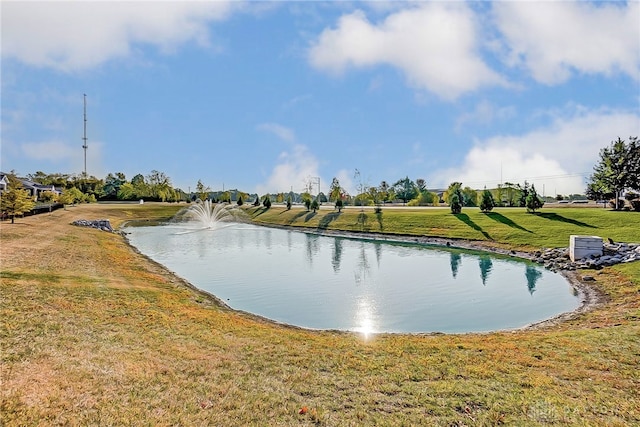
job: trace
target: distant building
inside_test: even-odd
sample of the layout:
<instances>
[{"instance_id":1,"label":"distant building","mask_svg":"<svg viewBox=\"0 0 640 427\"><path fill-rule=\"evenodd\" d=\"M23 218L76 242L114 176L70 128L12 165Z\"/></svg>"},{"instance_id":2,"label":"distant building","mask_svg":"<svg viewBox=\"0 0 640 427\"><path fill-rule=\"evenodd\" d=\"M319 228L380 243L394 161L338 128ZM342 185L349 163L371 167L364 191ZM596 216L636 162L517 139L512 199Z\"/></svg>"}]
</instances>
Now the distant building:
<instances>
[{"instance_id":1,"label":"distant building","mask_svg":"<svg viewBox=\"0 0 640 427\"><path fill-rule=\"evenodd\" d=\"M0 172L0 193L6 191L8 186L8 179L6 174L2 172Z\"/></svg>"},{"instance_id":2,"label":"distant building","mask_svg":"<svg viewBox=\"0 0 640 427\"><path fill-rule=\"evenodd\" d=\"M43 192L48 191L58 195L61 194L61 190L56 189L54 185L45 185L23 178L18 178L21 182L24 189L29 191L34 200L37 200ZM0 192L6 191L9 183L8 178L6 173L0 172Z\"/></svg>"}]
</instances>

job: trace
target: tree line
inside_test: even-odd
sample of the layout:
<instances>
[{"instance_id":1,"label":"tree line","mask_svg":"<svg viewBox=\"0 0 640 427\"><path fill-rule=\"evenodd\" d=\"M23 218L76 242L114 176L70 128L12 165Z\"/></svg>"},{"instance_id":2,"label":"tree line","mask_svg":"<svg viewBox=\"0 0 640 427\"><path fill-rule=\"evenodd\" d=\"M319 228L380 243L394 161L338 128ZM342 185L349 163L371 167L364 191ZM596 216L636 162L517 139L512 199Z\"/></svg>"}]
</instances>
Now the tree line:
<instances>
[{"instance_id":1,"label":"tree line","mask_svg":"<svg viewBox=\"0 0 640 427\"><path fill-rule=\"evenodd\" d=\"M374 206L381 207L384 203L395 202L401 202L408 206L440 206L444 203L452 207L452 211L458 214L462 207L479 207L483 210L487 211L497 207L526 207L534 211L542 206L543 202L533 186L526 182L522 184L504 183L493 189L476 190L457 182L451 183L446 190L440 192L427 189L426 180L419 178L414 181L407 176L391 184L384 180L377 186L371 186L364 184L358 184L358 194L354 196L349 195L341 186L339 180L334 177L332 181L329 193L329 201L338 203L340 207L346 204L352 204L356 206Z\"/></svg>"},{"instance_id":2,"label":"tree line","mask_svg":"<svg viewBox=\"0 0 640 427\"><path fill-rule=\"evenodd\" d=\"M110 173L103 179L90 176L37 172L26 176L28 180L44 185L52 185L61 192L44 191L38 194L37 201L22 186L21 181L13 171L7 175L8 187L0 196L0 211L11 218L34 209L37 203L49 203L71 204L104 200L119 200L123 201L140 200L172 202L210 199L215 202L235 202L240 205L250 201L256 206L261 203L268 208L272 202L286 203L289 209L293 203L303 203L307 209L317 210L321 203L332 202L340 210L344 205L375 206L379 210L384 203L400 201L407 206L439 206L445 202L454 213L460 213L463 207L478 207L486 213L495 207L526 207L528 211L534 212L544 204L533 185L506 182L493 189L476 190L457 182L452 182L446 190L439 192L427 189L427 182L421 178L413 180L406 176L392 183L382 180L378 186L372 186L362 180L358 169L354 176L357 186L357 195L351 195L342 187L338 179L334 176L327 195L321 193L312 197L310 189L300 194L290 192L264 195L250 194L237 190L214 192L199 180L193 193L174 188L169 177L163 172L153 170L147 175L137 174L129 181L123 173ZM627 143L619 137L600 151L599 158L589 179L585 193L590 200L612 200L611 205L616 210L626 209L640 211L640 142L637 137L630 137Z\"/></svg>"}]
</instances>

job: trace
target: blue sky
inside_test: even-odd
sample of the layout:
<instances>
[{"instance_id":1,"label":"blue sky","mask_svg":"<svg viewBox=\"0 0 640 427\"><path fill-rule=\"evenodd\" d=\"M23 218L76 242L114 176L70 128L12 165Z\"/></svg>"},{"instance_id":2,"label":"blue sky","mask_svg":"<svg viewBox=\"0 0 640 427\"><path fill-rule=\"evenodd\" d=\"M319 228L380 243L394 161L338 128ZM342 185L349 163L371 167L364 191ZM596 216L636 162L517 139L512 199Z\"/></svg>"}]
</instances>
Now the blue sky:
<instances>
[{"instance_id":1,"label":"blue sky","mask_svg":"<svg viewBox=\"0 0 640 427\"><path fill-rule=\"evenodd\" d=\"M193 190L198 180L215 190L236 188L249 192L302 191L308 181L318 178L325 193L334 176L354 195L359 184L377 186L383 180L392 183L406 176L425 179L429 188L444 188L453 180L478 189L507 181L532 183L546 195L581 193L601 149L615 139L640 135L640 2L384 2L221 2L44 2L2 1L1 148L0 168L24 175L35 172L80 174L83 170L83 94L87 94L87 173L102 178L108 173L123 172L128 178L158 170L168 175L176 187Z\"/></svg>"}]
</instances>

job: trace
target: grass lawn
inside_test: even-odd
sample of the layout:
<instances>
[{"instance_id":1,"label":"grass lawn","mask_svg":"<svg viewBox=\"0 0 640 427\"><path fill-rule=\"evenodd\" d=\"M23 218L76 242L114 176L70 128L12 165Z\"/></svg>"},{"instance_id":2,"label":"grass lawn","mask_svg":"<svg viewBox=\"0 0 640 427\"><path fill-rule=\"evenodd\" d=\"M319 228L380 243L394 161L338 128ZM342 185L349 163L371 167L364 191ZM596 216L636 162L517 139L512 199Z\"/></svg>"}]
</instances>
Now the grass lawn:
<instances>
[{"instance_id":1,"label":"grass lawn","mask_svg":"<svg viewBox=\"0 0 640 427\"><path fill-rule=\"evenodd\" d=\"M605 304L558 325L536 330L455 335L380 335L366 341L357 334L310 331L278 325L226 309L129 247L120 235L71 226L72 220L109 218L116 227L129 220L157 221L171 217L180 207L168 204L120 205L90 204L0 224L0 319L0 426L43 425L325 425L329 426L390 425L561 425L623 426L640 425L640 261L595 272L595 285L609 297ZM468 208L456 217L442 209L384 209L379 216L371 210L348 209L339 213L324 209L314 214L298 208L290 210L247 208L245 212L257 222L325 229L425 235L486 241L490 245L528 250L567 245L569 234L599 235L619 241L640 242L640 214L586 208L544 209L536 216L519 209L501 209L487 215Z\"/></svg>"},{"instance_id":2,"label":"grass lawn","mask_svg":"<svg viewBox=\"0 0 640 427\"><path fill-rule=\"evenodd\" d=\"M465 208L461 214L453 215L445 208L420 209L404 208L385 208L377 215L372 208L360 209L356 208L344 209L340 214L336 211L322 209L315 213L299 208L288 211L281 208L266 209L261 207L253 208L247 210L255 222L324 229L329 228L356 232L363 231L394 234L411 234L483 241L497 245L505 245L521 249L538 249L542 247L565 247L569 245L570 234L589 235L597 235L617 241L640 242L640 215L630 212L613 212L608 210L593 208L579 208L548 210L543 209L535 214L531 214L520 208L498 208L487 214L483 213L477 208Z\"/></svg>"}]
</instances>

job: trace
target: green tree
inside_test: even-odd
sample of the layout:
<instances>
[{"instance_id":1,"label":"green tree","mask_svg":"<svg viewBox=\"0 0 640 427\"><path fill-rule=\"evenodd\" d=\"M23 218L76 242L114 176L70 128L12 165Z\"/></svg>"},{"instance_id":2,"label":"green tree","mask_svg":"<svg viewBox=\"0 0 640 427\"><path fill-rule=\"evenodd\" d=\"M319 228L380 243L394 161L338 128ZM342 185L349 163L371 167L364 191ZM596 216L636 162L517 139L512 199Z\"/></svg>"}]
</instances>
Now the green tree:
<instances>
[{"instance_id":1,"label":"green tree","mask_svg":"<svg viewBox=\"0 0 640 427\"><path fill-rule=\"evenodd\" d=\"M385 203L383 202L391 201L393 198L394 194L391 188L387 182L387 181L383 180L378 187L378 191L382 202Z\"/></svg>"},{"instance_id":2,"label":"green tree","mask_svg":"<svg viewBox=\"0 0 640 427\"><path fill-rule=\"evenodd\" d=\"M463 206L472 207L477 206L478 192L475 190L467 186L462 189L463 201Z\"/></svg>"},{"instance_id":3,"label":"green tree","mask_svg":"<svg viewBox=\"0 0 640 427\"><path fill-rule=\"evenodd\" d=\"M211 188L207 186L204 185L201 180L198 180L195 189L197 198L201 200L202 201L204 201L209 198L209 194L211 190Z\"/></svg>"},{"instance_id":4,"label":"green tree","mask_svg":"<svg viewBox=\"0 0 640 427\"><path fill-rule=\"evenodd\" d=\"M486 213L490 211L494 208L495 204L492 193L488 190L485 188L483 192L482 191L480 206L481 211Z\"/></svg>"},{"instance_id":5,"label":"green tree","mask_svg":"<svg viewBox=\"0 0 640 427\"><path fill-rule=\"evenodd\" d=\"M236 203L237 203L238 206L242 206L244 202L242 196L239 196Z\"/></svg>"},{"instance_id":6,"label":"green tree","mask_svg":"<svg viewBox=\"0 0 640 427\"><path fill-rule=\"evenodd\" d=\"M518 206L521 207L526 207L527 205L527 200L530 190L528 182L525 179L524 184L524 186L520 186L518 183L517 186L520 192L519 195L518 202Z\"/></svg>"},{"instance_id":7,"label":"green tree","mask_svg":"<svg viewBox=\"0 0 640 427\"><path fill-rule=\"evenodd\" d=\"M412 199L408 204L410 206L425 206L433 204L434 200L437 199L437 194L424 190L418 194L416 198Z\"/></svg>"},{"instance_id":8,"label":"green tree","mask_svg":"<svg viewBox=\"0 0 640 427\"><path fill-rule=\"evenodd\" d=\"M461 213L462 209L462 205L460 201L460 197L459 197L458 193L453 193L450 200L450 207L451 211L453 214L457 214Z\"/></svg>"},{"instance_id":9,"label":"green tree","mask_svg":"<svg viewBox=\"0 0 640 427\"><path fill-rule=\"evenodd\" d=\"M133 190L132 192L133 198L127 198L126 200L140 199L151 196L150 195L149 187L142 174L137 174L132 178L131 183Z\"/></svg>"},{"instance_id":10,"label":"green tree","mask_svg":"<svg viewBox=\"0 0 640 427\"><path fill-rule=\"evenodd\" d=\"M638 176L640 173L640 148L637 137L630 137L629 145L620 138L612 142L610 146L602 149L599 154L600 158L598 162L594 167L594 173L592 174L588 183L586 192L589 197L614 195L615 201L615 208L619 209L622 207L619 202L620 196L625 189L639 189L640 184Z\"/></svg>"},{"instance_id":11,"label":"green tree","mask_svg":"<svg viewBox=\"0 0 640 427\"><path fill-rule=\"evenodd\" d=\"M337 199L335 203L335 207L337 208L339 213L340 213L343 207L343 203L342 199Z\"/></svg>"},{"instance_id":12,"label":"green tree","mask_svg":"<svg viewBox=\"0 0 640 427\"><path fill-rule=\"evenodd\" d=\"M263 198L263 206L268 209L271 207L271 198L270 194L267 193Z\"/></svg>"},{"instance_id":13,"label":"green tree","mask_svg":"<svg viewBox=\"0 0 640 427\"><path fill-rule=\"evenodd\" d=\"M231 194L229 191L225 191L219 194L219 200L224 203L230 203L231 199ZM270 195L267 195L269 198L270 201Z\"/></svg>"},{"instance_id":14,"label":"green tree","mask_svg":"<svg viewBox=\"0 0 640 427\"><path fill-rule=\"evenodd\" d=\"M319 204L317 198L312 201L310 206L314 213L319 209Z\"/></svg>"},{"instance_id":15,"label":"green tree","mask_svg":"<svg viewBox=\"0 0 640 427\"><path fill-rule=\"evenodd\" d=\"M312 197L308 192L305 192L301 194L302 201L308 211L309 210L311 205Z\"/></svg>"},{"instance_id":16,"label":"green tree","mask_svg":"<svg viewBox=\"0 0 640 427\"><path fill-rule=\"evenodd\" d=\"M374 205L378 206L382 203L382 198L380 193L378 187L370 187L367 192L367 196L371 199Z\"/></svg>"},{"instance_id":17,"label":"green tree","mask_svg":"<svg viewBox=\"0 0 640 427\"><path fill-rule=\"evenodd\" d=\"M292 198L290 194L287 199L287 201L286 206L287 210L290 210L292 206Z\"/></svg>"},{"instance_id":18,"label":"green tree","mask_svg":"<svg viewBox=\"0 0 640 427\"><path fill-rule=\"evenodd\" d=\"M162 172L153 169L147 177L147 181L149 189L150 196L154 199L159 200L164 202L174 197L174 191L170 179L167 175Z\"/></svg>"},{"instance_id":19,"label":"green tree","mask_svg":"<svg viewBox=\"0 0 640 427\"><path fill-rule=\"evenodd\" d=\"M544 204L538 195L533 184L529 189L526 201L526 207L528 212L535 213L536 210L541 208Z\"/></svg>"},{"instance_id":20,"label":"green tree","mask_svg":"<svg viewBox=\"0 0 640 427\"><path fill-rule=\"evenodd\" d=\"M10 216L12 225L15 221L15 216L25 214L23 213L28 212L34 208L36 203L28 190L24 189L19 179L12 173L6 175L8 182L7 190L0 194L0 210Z\"/></svg>"},{"instance_id":21,"label":"green tree","mask_svg":"<svg viewBox=\"0 0 640 427\"><path fill-rule=\"evenodd\" d=\"M75 204L85 201L86 195L81 192L77 187L71 187L64 190L59 198L60 203L64 205Z\"/></svg>"},{"instance_id":22,"label":"green tree","mask_svg":"<svg viewBox=\"0 0 640 427\"><path fill-rule=\"evenodd\" d=\"M105 178L103 187L102 192L103 197L108 199L112 199L117 198L118 192L121 186L127 182L124 173L119 172L115 174L109 173Z\"/></svg>"},{"instance_id":23,"label":"green tree","mask_svg":"<svg viewBox=\"0 0 640 427\"><path fill-rule=\"evenodd\" d=\"M454 212L455 213L459 213L464 205L464 196L462 190L462 183L458 182L452 182L449 186L444 195L445 201L452 207L454 201L453 197L456 196L457 198L457 203L460 205L459 212ZM453 212L453 207L451 211Z\"/></svg>"},{"instance_id":24,"label":"green tree","mask_svg":"<svg viewBox=\"0 0 640 427\"><path fill-rule=\"evenodd\" d=\"M42 202L47 203L54 203L58 200L58 195L55 193L51 191L45 191L41 193L40 198Z\"/></svg>"},{"instance_id":25,"label":"green tree","mask_svg":"<svg viewBox=\"0 0 640 427\"><path fill-rule=\"evenodd\" d=\"M103 180L99 179L94 176L89 176L79 175L71 178L71 179L66 188L75 187L82 193L87 195L94 195L94 197L100 197L104 192L103 188L104 184Z\"/></svg>"},{"instance_id":26,"label":"green tree","mask_svg":"<svg viewBox=\"0 0 640 427\"><path fill-rule=\"evenodd\" d=\"M416 197L418 190L416 185L408 176L403 179L398 180L393 186L394 191L397 197L403 200L404 203Z\"/></svg>"},{"instance_id":27,"label":"green tree","mask_svg":"<svg viewBox=\"0 0 640 427\"><path fill-rule=\"evenodd\" d=\"M125 182L125 183L121 185L119 189L117 194L117 198L120 200L135 200L137 197L136 190L133 184L128 182Z\"/></svg>"},{"instance_id":28,"label":"green tree","mask_svg":"<svg viewBox=\"0 0 640 427\"><path fill-rule=\"evenodd\" d=\"M27 177L29 180L45 185L53 185L57 187L64 188L68 187L71 181L71 176L68 174L55 173L51 174L46 174L42 171L38 171L33 174L28 174Z\"/></svg>"}]
</instances>

